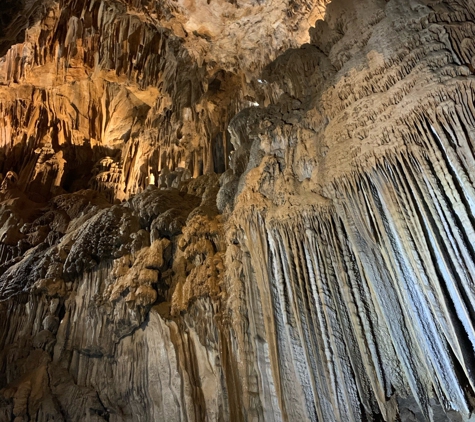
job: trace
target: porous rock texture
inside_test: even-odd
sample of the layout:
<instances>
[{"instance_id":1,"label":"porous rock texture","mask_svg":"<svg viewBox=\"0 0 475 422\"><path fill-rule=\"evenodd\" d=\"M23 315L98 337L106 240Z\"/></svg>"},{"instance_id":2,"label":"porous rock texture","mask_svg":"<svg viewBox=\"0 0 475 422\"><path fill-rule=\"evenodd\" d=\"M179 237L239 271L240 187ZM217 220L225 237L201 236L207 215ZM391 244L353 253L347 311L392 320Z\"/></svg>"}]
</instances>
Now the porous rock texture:
<instances>
[{"instance_id":1,"label":"porous rock texture","mask_svg":"<svg viewBox=\"0 0 475 422\"><path fill-rule=\"evenodd\" d=\"M0 192L0 421L266 421L373 422L475 421L475 3L471 0L334 0L330 3L306 1L141 0L8 0L0 7L0 169L3 173Z\"/></svg>"}]
</instances>

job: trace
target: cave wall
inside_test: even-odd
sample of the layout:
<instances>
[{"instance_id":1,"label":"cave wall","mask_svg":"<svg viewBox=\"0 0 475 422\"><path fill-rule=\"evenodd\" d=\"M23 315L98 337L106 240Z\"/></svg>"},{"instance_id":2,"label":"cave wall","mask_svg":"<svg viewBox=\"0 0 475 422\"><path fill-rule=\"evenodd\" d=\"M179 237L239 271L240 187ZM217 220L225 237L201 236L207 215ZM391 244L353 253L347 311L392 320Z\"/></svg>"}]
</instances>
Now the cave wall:
<instances>
[{"instance_id":1,"label":"cave wall","mask_svg":"<svg viewBox=\"0 0 475 422\"><path fill-rule=\"evenodd\" d=\"M453 3L360 2L344 5L335 1L328 6L326 23L321 21L311 31L311 44L283 55L263 71L267 82L262 95L271 105L257 118L237 114L230 126L251 125L253 136L250 158L231 218L234 242L242 248L228 248L229 261L239 260L245 270L240 274L250 314L259 315L255 325L260 337L267 339L268 349L254 350L275 374L280 408L286 411L288 420L371 420L377 412L384 421L399 417L408 420L469 420L473 403L474 300L473 267L473 51L471 35L473 28L473 5ZM276 100L271 93L279 89L283 92Z\"/></svg>"},{"instance_id":2,"label":"cave wall","mask_svg":"<svg viewBox=\"0 0 475 422\"><path fill-rule=\"evenodd\" d=\"M335 0L328 4L278 3L72 1L27 3L31 16L24 42L16 45L11 31L1 39L12 44L0 63L0 132L2 180L0 214L0 420L183 421L470 421L474 418L475 288L474 93L475 41L475 6L470 0Z\"/></svg>"}]
</instances>

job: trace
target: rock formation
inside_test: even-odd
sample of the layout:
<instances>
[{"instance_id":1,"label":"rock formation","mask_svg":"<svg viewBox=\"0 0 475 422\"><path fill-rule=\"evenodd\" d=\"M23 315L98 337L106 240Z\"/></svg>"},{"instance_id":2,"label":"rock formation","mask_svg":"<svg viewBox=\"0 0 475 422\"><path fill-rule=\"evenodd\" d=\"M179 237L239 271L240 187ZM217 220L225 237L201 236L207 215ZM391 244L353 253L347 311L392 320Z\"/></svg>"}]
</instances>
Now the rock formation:
<instances>
[{"instance_id":1,"label":"rock formation","mask_svg":"<svg viewBox=\"0 0 475 422\"><path fill-rule=\"evenodd\" d=\"M475 6L472 0L251 0L247 2L216 0L6 0L0 7L0 201L0 421L181 421L458 422L475 420Z\"/></svg>"}]
</instances>

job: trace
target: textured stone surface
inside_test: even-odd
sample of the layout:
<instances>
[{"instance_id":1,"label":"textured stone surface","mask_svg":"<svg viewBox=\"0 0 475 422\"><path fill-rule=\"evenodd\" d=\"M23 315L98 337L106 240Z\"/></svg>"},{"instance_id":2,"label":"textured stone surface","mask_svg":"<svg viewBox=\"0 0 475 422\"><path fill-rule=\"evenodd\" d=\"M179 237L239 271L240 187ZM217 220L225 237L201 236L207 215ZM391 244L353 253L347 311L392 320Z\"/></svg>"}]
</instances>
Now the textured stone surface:
<instances>
[{"instance_id":1,"label":"textured stone surface","mask_svg":"<svg viewBox=\"0 0 475 422\"><path fill-rule=\"evenodd\" d=\"M139 192L166 170L185 170L194 177L211 172L222 173L226 168L231 147L226 129L230 118L240 110L253 102L253 91L248 82L285 48L297 46L308 37L307 28L323 10L322 3L311 4L275 0L261 4L257 2L241 5L219 0L210 5L205 1L164 2L146 1L50 1L25 2L21 15L11 18L22 4L6 7L4 20L11 21L2 42L6 45L14 43L0 62L0 88L2 121L0 143L4 157L1 171L15 170L19 175L21 187L32 195L40 193L44 196L53 193L58 186L67 190L91 187L105 193L109 199L126 199L130 194ZM30 15L23 44L14 44L26 13Z\"/></svg>"},{"instance_id":2,"label":"textured stone surface","mask_svg":"<svg viewBox=\"0 0 475 422\"><path fill-rule=\"evenodd\" d=\"M475 399L475 78L475 6L471 0L334 0L326 6L323 2L125 1L67 0L7 3L1 12L0 107L0 170L3 174L0 192L0 421L289 421L354 422L474 421Z\"/></svg>"}]
</instances>

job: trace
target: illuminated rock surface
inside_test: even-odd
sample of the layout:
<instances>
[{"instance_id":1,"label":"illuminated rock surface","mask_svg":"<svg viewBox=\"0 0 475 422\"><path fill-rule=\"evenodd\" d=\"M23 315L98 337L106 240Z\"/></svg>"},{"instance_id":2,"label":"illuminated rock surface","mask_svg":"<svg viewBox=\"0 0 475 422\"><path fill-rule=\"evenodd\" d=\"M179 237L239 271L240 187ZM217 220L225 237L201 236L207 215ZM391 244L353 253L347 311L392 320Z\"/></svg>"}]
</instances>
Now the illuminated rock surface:
<instances>
[{"instance_id":1,"label":"illuminated rock surface","mask_svg":"<svg viewBox=\"0 0 475 422\"><path fill-rule=\"evenodd\" d=\"M278 0L262 2L119 0L23 1L2 3L0 17L0 170L2 175L0 199L0 421L288 421L355 422L474 421L475 395L475 4L469 0L334 0L331 4Z\"/></svg>"}]
</instances>

